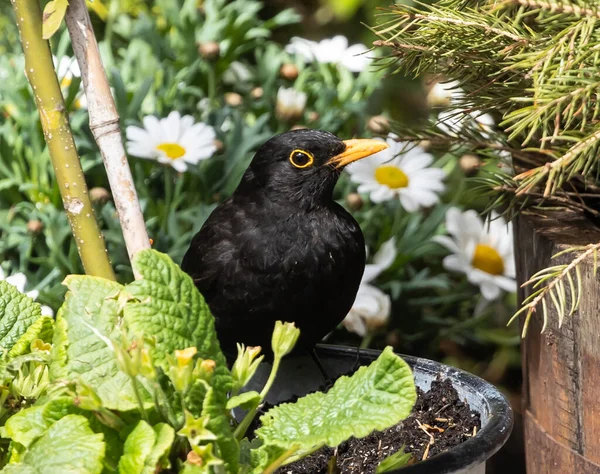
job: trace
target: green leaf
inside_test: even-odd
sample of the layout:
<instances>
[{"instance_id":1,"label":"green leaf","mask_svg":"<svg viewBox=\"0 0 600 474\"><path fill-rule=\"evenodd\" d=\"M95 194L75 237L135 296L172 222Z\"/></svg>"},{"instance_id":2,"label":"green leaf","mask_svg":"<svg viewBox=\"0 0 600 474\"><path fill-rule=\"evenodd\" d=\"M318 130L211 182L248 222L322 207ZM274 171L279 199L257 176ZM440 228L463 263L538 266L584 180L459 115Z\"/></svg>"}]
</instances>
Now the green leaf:
<instances>
[{"instance_id":1,"label":"green leaf","mask_svg":"<svg viewBox=\"0 0 600 474\"><path fill-rule=\"evenodd\" d=\"M135 300L128 302L124 309L124 320L130 330L135 334L153 338L155 342L152 352L153 361L164 368L167 361L167 355L192 346L197 348L199 357L214 360L217 364L211 382L212 389L205 395L201 389L197 392L189 391L186 401L192 405L194 401L202 401L202 410L201 415L209 417L208 429L218 436L217 443L228 470L237 472L239 445L232 432L227 405L227 393L232 385L232 378L217 339L214 324L214 319L203 297L197 290L191 278L184 272L166 255L153 250L145 250L137 253L133 262L134 268L144 277L127 286L126 290ZM200 415L191 406L187 408L196 416Z\"/></svg>"},{"instance_id":2,"label":"green leaf","mask_svg":"<svg viewBox=\"0 0 600 474\"><path fill-rule=\"evenodd\" d=\"M119 462L119 473L124 474L152 474L161 470L169 467L168 457L175 435L175 433L172 427L163 423L160 423L153 427L144 421L140 421L135 428L126 439L124 447L124 453Z\"/></svg>"},{"instance_id":3,"label":"green leaf","mask_svg":"<svg viewBox=\"0 0 600 474\"><path fill-rule=\"evenodd\" d=\"M261 400L261 397L259 393L255 391L249 391L230 398L227 403L227 409L231 410L237 407L247 410L257 407Z\"/></svg>"},{"instance_id":4,"label":"green leaf","mask_svg":"<svg viewBox=\"0 0 600 474\"><path fill-rule=\"evenodd\" d=\"M52 340L54 321L50 316L43 316L33 323L19 339L11 349L8 354L9 358L20 356L29 352L31 343L35 340L38 339L48 342Z\"/></svg>"},{"instance_id":5,"label":"green leaf","mask_svg":"<svg viewBox=\"0 0 600 474\"><path fill-rule=\"evenodd\" d=\"M119 332L118 324L119 318L119 304L117 297L122 287L115 282L96 277L72 275L66 278L64 283L69 289L64 304L57 317L53 351L60 363L53 363L50 367L52 378L79 379L94 389L101 399L105 408L123 411L136 409L138 405L129 377L118 368L114 351L99 335L112 339L117 339ZM149 398L148 393L142 390L143 399Z\"/></svg>"},{"instance_id":6,"label":"green leaf","mask_svg":"<svg viewBox=\"0 0 600 474\"><path fill-rule=\"evenodd\" d=\"M155 363L165 365L167 354L173 354L175 350L180 350L194 346L198 349L198 353L201 358L214 360L218 366L226 367L226 362L219 345L214 326L214 319L204 299L197 290L191 278L184 272L166 255L153 250L145 250L137 253L133 261L134 268L144 277L127 286L126 290L138 301L128 303L124 310L125 321L133 333L154 337L156 342L152 356Z\"/></svg>"},{"instance_id":7,"label":"green leaf","mask_svg":"<svg viewBox=\"0 0 600 474\"><path fill-rule=\"evenodd\" d=\"M16 287L4 281L0 281L0 352L6 351L10 352L20 339L28 330L41 316L41 306L37 303L27 296L19 292ZM15 351L18 354L22 347L19 345Z\"/></svg>"},{"instance_id":8,"label":"green leaf","mask_svg":"<svg viewBox=\"0 0 600 474\"><path fill-rule=\"evenodd\" d=\"M103 460L105 452L105 445L102 434L96 434L91 430L87 419L79 415L67 415L51 425L49 429L26 450L19 463L7 465L2 471L3 473L62 474L68 473L79 474L101 474L103 467Z\"/></svg>"},{"instance_id":9,"label":"green leaf","mask_svg":"<svg viewBox=\"0 0 600 474\"><path fill-rule=\"evenodd\" d=\"M384 474L389 472L394 471L402 467L406 466L412 457L412 453L405 453L405 446L402 446L399 450L381 461L378 466L375 474Z\"/></svg>"},{"instance_id":10,"label":"green leaf","mask_svg":"<svg viewBox=\"0 0 600 474\"><path fill-rule=\"evenodd\" d=\"M73 407L72 399L67 397L61 397L50 401L43 405L38 405L27 408L18 412L9 418L6 422L2 435L27 448L29 448L32 443L43 435L53 423L70 413Z\"/></svg>"},{"instance_id":11,"label":"green leaf","mask_svg":"<svg viewBox=\"0 0 600 474\"><path fill-rule=\"evenodd\" d=\"M68 0L52 0L46 4L43 12L42 35L43 39L47 40L51 38L59 28L61 25L68 6Z\"/></svg>"},{"instance_id":12,"label":"green leaf","mask_svg":"<svg viewBox=\"0 0 600 474\"><path fill-rule=\"evenodd\" d=\"M286 449L297 444L301 451L309 451L324 445L334 447L353 436L359 438L366 436L375 430L382 430L394 425L408 416L416 400L416 391L411 370L403 360L392 352L391 347L387 347L376 361L367 367L362 367L350 377L340 377L328 393L315 393L302 398L295 403L282 404L270 410L260 418L262 426L255 433L268 445L274 445Z\"/></svg>"}]
</instances>

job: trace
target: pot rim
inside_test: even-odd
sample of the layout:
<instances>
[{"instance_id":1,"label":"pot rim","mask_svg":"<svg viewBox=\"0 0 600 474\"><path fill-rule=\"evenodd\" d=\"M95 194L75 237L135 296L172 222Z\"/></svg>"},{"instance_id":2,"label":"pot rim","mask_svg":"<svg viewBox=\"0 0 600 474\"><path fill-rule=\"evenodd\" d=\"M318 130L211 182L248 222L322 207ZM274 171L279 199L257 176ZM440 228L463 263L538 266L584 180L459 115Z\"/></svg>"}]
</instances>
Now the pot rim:
<instances>
[{"instance_id":1,"label":"pot rim","mask_svg":"<svg viewBox=\"0 0 600 474\"><path fill-rule=\"evenodd\" d=\"M466 371L431 360L397 353L412 367L422 367L426 372L433 373L438 372L451 379L453 383L468 387L481 394L488 404L491 416L486 425L472 438L449 450L436 455L428 459L392 472L400 474L450 474L485 462L505 444L512 430L513 424L513 411L506 397L492 384ZM320 344L315 349L324 355L350 355L356 359L358 349L360 356L375 360L382 351L370 349L359 349L355 347Z\"/></svg>"}]
</instances>

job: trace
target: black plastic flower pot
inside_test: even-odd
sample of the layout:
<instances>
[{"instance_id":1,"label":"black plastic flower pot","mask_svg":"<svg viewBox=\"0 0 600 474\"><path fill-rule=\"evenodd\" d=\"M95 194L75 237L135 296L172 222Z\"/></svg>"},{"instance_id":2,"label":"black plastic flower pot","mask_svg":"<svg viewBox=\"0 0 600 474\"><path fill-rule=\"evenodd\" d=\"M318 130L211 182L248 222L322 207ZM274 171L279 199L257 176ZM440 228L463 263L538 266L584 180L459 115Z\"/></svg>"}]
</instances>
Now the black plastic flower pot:
<instances>
[{"instance_id":1,"label":"black plastic flower pot","mask_svg":"<svg viewBox=\"0 0 600 474\"><path fill-rule=\"evenodd\" d=\"M416 385L424 390L428 390L432 381L440 376L444 379L449 379L461 398L467 402L473 410L479 413L481 418L481 428L476 436L455 447L421 462L403 468L394 472L400 474L485 474L486 461L504 445L510 435L513 424L513 412L507 400L494 386L480 378L464 371L429 360L399 354L413 369ZM299 356L283 360L276 380L267 398L268 403L275 404L299 397L323 388L323 378L317 366L309 356ZM367 365L378 357L381 351L365 350L344 346L318 345L316 351L323 368L329 377L336 378L351 371L358 365ZM268 375L268 368L264 363L251 382L249 389L260 390Z\"/></svg>"}]
</instances>

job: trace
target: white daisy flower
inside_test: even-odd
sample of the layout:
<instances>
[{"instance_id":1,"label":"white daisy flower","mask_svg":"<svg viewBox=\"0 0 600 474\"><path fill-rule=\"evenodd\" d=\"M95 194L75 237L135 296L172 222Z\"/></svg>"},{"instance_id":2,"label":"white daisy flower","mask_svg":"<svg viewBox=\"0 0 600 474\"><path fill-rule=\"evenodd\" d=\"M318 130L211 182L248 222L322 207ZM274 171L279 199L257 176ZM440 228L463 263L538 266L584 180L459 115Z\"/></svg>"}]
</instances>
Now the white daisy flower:
<instances>
[{"instance_id":1,"label":"white daisy flower","mask_svg":"<svg viewBox=\"0 0 600 474\"><path fill-rule=\"evenodd\" d=\"M386 140L389 148L378 153L367 159L358 161L349 166L348 171L353 182L359 183L358 193L370 193L370 198L375 204L398 197L405 210L409 212L414 212L421 208L429 207L438 202L439 198L438 194L444 191L445 187L442 181L445 177L445 173L442 169L429 167L433 161L433 156L427 153L419 145L408 149L408 143L395 141L395 135L390 134Z\"/></svg>"},{"instance_id":2,"label":"white daisy flower","mask_svg":"<svg viewBox=\"0 0 600 474\"><path fill-rule=\"evenodd\" d=\"M459 82L455 80L452 80L447 82L436 82L434 86L430 90L427 96L427 101L430 106L448 106L453 102L460 100L465 96L464 90L458 86Z\"/></svg>"},{"instance_id":3,"label":"white daisy flower","mask_svg":"<svg viewBox=\"0 0 600 474\"><path fill-rule=\"evenodd\" d=\"M276 115L280 120L289 121L295 121L302 117L307 101L307 96L304 92L298 91L292 88L286 88L280 87L277 92L276 109Z\"/></svg>"},{"instance_id":4,"label":"white daisy flower","mask_svg":"<svg viewBox=\"0 0 600 474\"><path fill-rule=\"evenodd\" d=\"M195 123L193 117L189 115L181 117L179 112L173 110L167 118L159 119L153 116L146 116L143 120L144 128L129 125L126 130L128 152L132 155L137 157L156 160L160 163L168 164L179 172L185 172L190 164L195 165L200 161L211 157L217 151L214 143L216 136L214 129L203 122Z\"/></svg>"},{"instance_id":5,"label":"white daisy flower","mask_svg":"<svg viewBox=\"0 0 600 474\"><path fill-rule=\"evenodd\" d=\"M332 63L339 64L353 72L359 72L365 69L370 63L372 59L363 54L369 50L365 45L359 43L348 47L348 39L343 36L339 35L329 39L324 39L319 42L311 41L303 38L293 37L288 45L285 47L285 51L290 54L295 54L301 57L307 62Z\"/></svg>"},{"instance_id":6,"label":"white daisy flower","mask_svg":"<svg viewBox=\"0 0 600 474\"><path fill-rule=\"evenodd\" d=\"M385 325L390 316L391 310L391 300L389 296L369 283L393 264L397 255L394 237L383 244L373 259L373 263L365 265L365 269L355 301L350 311L342 323L346 329L363 337L369 332L381 327Z\"/></svg>"},{"instance_id":7,"label":"white daisy flower","mask_svg":"<svg viewBox=\"0 0 600 474\"><path fill-rule=\"evenodd\" d=\"M515 267L511 224L506 222L495 213L492 213L492 219L487 226L474 210L462 212L456 208L452 208L447 211L446 220L447 230L451 237L445 236L436 236L433 240L448 248L452 253L444 259L443 264L446 269L467 274L468 279L471 283L479 286L484 298L488 300L493 300L499 297L502 289L509 292L516 292Z\"/></svg>"},{"instance_id":8,"label":"white daisy flower","mask_svg":"<svg viewBox=\"0 0 600 474\"><path fill-rule=\"evenodd\" d=\"M7 277L2 268L0 266L0 281L5 281L15 287L19 292L24 294L34 300L36 300L39 295L39 291L33 290L25 292L25 288L27 284L27 279L25 274L21 272L15 274ZM53 316L53 311L49 306L41 305L41 314L44 315Z\"/></svg>"}]
</instances>

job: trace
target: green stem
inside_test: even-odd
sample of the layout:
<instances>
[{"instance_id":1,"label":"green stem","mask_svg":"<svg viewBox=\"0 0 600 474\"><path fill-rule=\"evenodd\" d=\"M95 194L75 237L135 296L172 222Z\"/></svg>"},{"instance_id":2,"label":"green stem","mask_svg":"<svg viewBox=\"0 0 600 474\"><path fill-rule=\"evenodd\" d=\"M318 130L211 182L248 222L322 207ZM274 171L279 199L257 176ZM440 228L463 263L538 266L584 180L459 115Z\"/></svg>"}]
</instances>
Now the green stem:
<instances>
[{"instance_id":1,"label":"green stem","mask_svg":"<svg viewBox=\"0 0 600 474\"><path fill-rule=\"evenodd\" d=\"M114 280L114 274L108 258L103 237L95 217L88 193L87 186L68 120L68 116L58 80L56 75L48 42L42 38L42 14L38 0L13 0L13 6L24 51L27 77L31 85L40 116L42 127L53 165L59 189L72 230L83 266L87 274Z\"/></svg>"},{"instance_id":2,"label":"green stem","mask_svg":"<svg viewBox=\"0 0 600 474\"><path fill-rule=\"evenodd\" d=\"M239 441L243 438L248 428L256 415L259 405L263 402L275 380L279 367L281 361L281 357L275 357L272 368L268 379L260 394L260 403L248 412L240 424L235 429L234 435Z\"/></svg>"},{"instance_id":3,"label":"green stem","mask_svg":"<svg viewBox=\"0 0 600 474\"><path fill-rule=\"evenodd\" d=\"M215 100L216 96L216 77L214 65L210 63L207 76L208 84L208 95L209 103L211 108L216 106Z\"/></svg>"},{"instance_id":4,"label":"green stem","mask_svg":"<svg viewBox=\"0 0 600 474\"><path fill-rule=\"evenodd\" d=\"M359 347L361 349L367 349L370 345L373 339L374 335L373 331L369 331L363 338Z\"/></svg>"},{"instance_id":5,"label":"green stem","mask_svg":"<svg viewBox=\"0 0 600 474\"><path fill-rule=\"evenodd\" d=\"M139 390L139 385L137 380L136 377L130 377L135 395L139 408L143 421L144 420L149 423L149 419L142 400Z\"/></svg>"},{"instance_id":6,"label":"green stem","mask_svg":"<svg viewBox=\"0 0 600 474\"><path fill-rule=\"evenodd\" d=\"M175 178L173 168L166 166L164 176L165 184L165 188L164 215L162 225L162 231L166 234L168 229L170 212L175 211L171 209L173 200L173 182Z\"/></svg>"},{"instance_id":7,"label":"green stem","mask_svg":"<svg viewBox=\"0 0 600 474\"><path fill-rule=\"evenodd\" d=\"M402 218L403 210L402 206L400 202L401 201L395 201L396 203L396 210L394 216L394 220L393 220L391 236L393 236L397 235L400 229L400 223Z\"/></svg>"}]
</instances>

